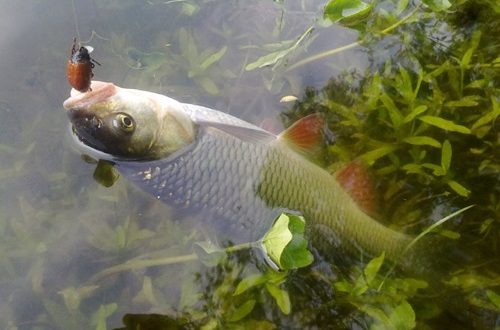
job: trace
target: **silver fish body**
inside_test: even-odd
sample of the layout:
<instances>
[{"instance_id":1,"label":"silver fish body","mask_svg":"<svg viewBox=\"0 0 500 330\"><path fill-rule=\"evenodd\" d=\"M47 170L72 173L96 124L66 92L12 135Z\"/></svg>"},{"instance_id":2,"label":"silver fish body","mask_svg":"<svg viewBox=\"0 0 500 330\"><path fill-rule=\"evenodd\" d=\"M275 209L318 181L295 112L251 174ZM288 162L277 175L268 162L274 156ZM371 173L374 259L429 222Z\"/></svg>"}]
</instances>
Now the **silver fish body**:
<instances>
[{"instance_id":1,"label":"silver fish body","mask_svg":"<svg viewBox=\"0 0 500 330\"><path fill-rule=\"evenodd\" d=\"M88 149L99 152L99 157L111 159L122 174L144 190L168 204L198 213L201 225L216 232L219 240L237 243L253 241L261 238L272 225L277 215L285 210L302 214L309 226L373 255L385 252L387 257L395 261L401 259L402 252L411 241L411 237L388 228L368 216L339 184L333 176L298 153L284 135L276 136L241 120L223 113L203 107L181 103L161 95L135 90L122 89L109 83L93 82L92 91L86 94L74 93L64 104L81 145Z\"/></svg>"}]
</instances>

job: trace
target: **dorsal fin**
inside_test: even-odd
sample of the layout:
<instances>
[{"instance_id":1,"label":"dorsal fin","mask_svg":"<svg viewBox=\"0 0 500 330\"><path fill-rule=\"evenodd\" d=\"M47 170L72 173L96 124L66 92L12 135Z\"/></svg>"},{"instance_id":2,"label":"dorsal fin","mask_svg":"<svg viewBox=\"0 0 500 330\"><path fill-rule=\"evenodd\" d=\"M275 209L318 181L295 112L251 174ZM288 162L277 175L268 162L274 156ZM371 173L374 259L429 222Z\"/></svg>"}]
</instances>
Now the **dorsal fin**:
<instances>
[{"instance_id":1,"label":"dorsal fin","mask_svg":"<svg viewBox=\"0 0 500 330\"><path fill-rule=\"evenodd\" d=\"M345 165L335 173L336 178L340 185L348 192L351 197L365 213L371 216L377 215L378 209L378 201L375 187L373 179L366 165L364 165L361 161L357 160Z\"/></svg>"},{"instance_id":2,"label":"dorsal fin","mask_svg":"<svg viewBox=\"0 0 500 330\"><path fill-rule=\"evenodd\" d=\"M202 127L210 127L218 129L226 133L248 142L255 143L267 143L276 139L275 135L262 129L259 127L244 121L238 118L222 112L201 106L189 104L182 104L184 110L192 119L196 124Z\"/></svg>"},{"instance_id":3,"label":"dorsal fin","mask_svg":"<svg viewBox=\"0 0 500 330\"><path fill-rule=\"evenodd\" d=\"M293 149L302 154L311 155L315 154L319 150L320 150L324 142L323 135L325 124L324 116L320 113L313 113L299 120L279 135L280 139L285 142Z\"/></svg>"}]
</instances>

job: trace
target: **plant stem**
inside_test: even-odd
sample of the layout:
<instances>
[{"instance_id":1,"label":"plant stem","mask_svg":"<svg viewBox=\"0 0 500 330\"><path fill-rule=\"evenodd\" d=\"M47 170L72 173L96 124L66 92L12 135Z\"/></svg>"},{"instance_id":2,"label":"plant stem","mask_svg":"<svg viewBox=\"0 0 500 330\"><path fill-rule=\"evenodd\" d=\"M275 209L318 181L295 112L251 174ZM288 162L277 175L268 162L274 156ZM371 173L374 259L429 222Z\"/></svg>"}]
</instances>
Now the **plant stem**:
<instances>
[{"instance_id":1,"label":"plant stem","mask_svg":"<svg viewBox=\"0 0 500 330\"><path fill-rule=\"evenodd\" d=\"M158 266L162 266L179 263L184 263L200 259L196 253L192 253L192 254L177 256L163 258L143 260L133 259L121 264L107 268L100 272L94 275L87 283L93 283L97 282L107 276L124 271L141 269L149 267ZM218 250L226 253L230 253L242 250L251 248L255 246L260 242L251 242L249 243L244 243L228 247L224 249Z\"/></svg>"},{"instance_id":2,"label":"plant stem","mask_svg":"<svg viewBox=\"0 0 500 330\"><path fill-rule=\"evenodd\" d=\"M347 50L358 46L363 44L365 40L361 40L352 43L317 54L306 58L295 63L289 67L286 71L290 71L295 69L299 67L314 61L328 57ZM386 34L390 32L406 22L410 18L420 9L420 3L407 15L392 25L379 32L382 34Z\"/></svg>"}]
</instances>

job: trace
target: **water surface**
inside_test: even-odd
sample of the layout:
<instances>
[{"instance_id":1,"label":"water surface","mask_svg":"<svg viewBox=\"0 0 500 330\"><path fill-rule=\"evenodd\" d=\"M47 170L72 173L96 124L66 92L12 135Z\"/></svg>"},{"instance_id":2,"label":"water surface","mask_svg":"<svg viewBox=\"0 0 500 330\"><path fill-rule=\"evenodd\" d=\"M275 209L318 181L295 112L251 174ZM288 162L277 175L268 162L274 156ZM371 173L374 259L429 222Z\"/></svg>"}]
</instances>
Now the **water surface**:
<instances>
[{"instance_id":1,"label":"water surface","mask_svg":"<svg viewBox=\"0 0 500 330\"><path fill-rule=\"evenodd\" d=\"M345 264L333 266L318 252L313 266L290 273L287 278L275 279L281 275L268 275L282 291L273 298L262 285L246 296L232 296L238 282L250 274L272 272L253 253L243 252L231 255L228 261L212 266L192 260L159 267L138 266L131 270L100 272L135 258L153 259L192 255L193 243L204 240L204 235L196 230L196 219L182 219L180 214L120 179L109 189L94 180L95 161L83 159L72 143L62 101L70 94L64 70L74 36L96 48L92 55L102 65L95 68L95 78L122 86L160 92L181 101L215 108L276 131L305 113L330 106L330 120L339 148L331 147L325 163L351 160L369 151L355 143L349 152L345 147L356 131L342 125L339 113L357 103L351 94L364 94L355 89L374 75L401 66L418 71L418 60L428 73L453 55L464 55L474 31L479 30L488 17L471 2L447 23L470 27L464 35L438 24L440 20L412 25L401 32L296 67L292 65L313 55L358 41L360 30L327 24L322 20L324 1L157 1L27 1L1 1L0 6L0 289L0 327L7 329L111 329L123 327L122 317L127 314L141 314L144 322L196 327L323 328L367 328L381 326L372 310L385 308L387 316L407 299L416 313L417 326L457 328L499 326L498 273L499 203L498 150L468 136L439 132L432 136L440 141L449 140L454 148L451 169L463 177L448 176L473 192L466 197L445 185L432 185L435 176L425 180L401 169L409 160L395 155L373 162L383 201L379 216L388 224L415 235L429 224L467 205L479 205L476 211L450 221L447 236L461 235L460 244L468 243L475 259L457 267L457 272L447 277L453 298L432 288L413 294L408 293L422 283L409 281L408 274L394 273L388 278L409 284L407 292L395 285L402 298L394 301L370 291L373 299L355 299L342 293L338 284L342 279L353 282L369 258L356 256ZM490 24L472 61L477 67L493 61L492 53L499 50L498 25ZM498 66L479 78L488 81L481 87L486 93L483 110L473 107L476 116L498 104ZM313 26L300 45L275 65L248 70L248 66L264 55L289 47ZM498 142L499 123L494 121L483 140ZM242 306L250 300L257 306L247 315L239 310L241 319L235 316L234 306ZM292 310L287 316L276 302L281 297L289 296ZM293 95L305 101L298 104L280 103L281 97ZM439 40L434 48L419 49L420 40ZM463 302L465 307L442 308L451 298ZM380 131L372 135L382 142L391 132ZM473 155L485 155L479 171ZM457 106L455 121L461 123L463 109ZM441 92L447 97L454 94L453 86ZM475 78L468 71L464 73L470 84ZM394 10L394 5L384 2L380 7ZM367 126L363 130L369 133L380 128ZM433 160L440 165L440 148ZM421 55L429 50L426 64ZM450 73L449 80L459 79Z\"/></svg>"}]
</instances>

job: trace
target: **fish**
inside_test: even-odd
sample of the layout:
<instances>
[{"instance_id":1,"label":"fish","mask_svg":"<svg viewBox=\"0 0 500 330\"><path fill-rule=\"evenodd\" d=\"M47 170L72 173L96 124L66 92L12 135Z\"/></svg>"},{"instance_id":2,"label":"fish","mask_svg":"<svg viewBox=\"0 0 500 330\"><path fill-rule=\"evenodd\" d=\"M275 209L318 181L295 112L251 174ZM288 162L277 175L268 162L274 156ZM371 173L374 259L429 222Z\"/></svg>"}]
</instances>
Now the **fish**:
<instances>
[{"instance_id":1,"label":"fish","mask_svg":"<svg viewBox=\"0 0 500 330\"><path fill-rule=\"evenodd\" d=\"M151 195L174 208L189 210L201 214L200 221L203 227L233 244L255 241L263 237L280 213L289 212L300 214L305 218L307 226L321 233L330 235L347 246L373 256L385 253L385 257L396 262L413 259L402 255L414 237L390 228L372 218L357 202L339 181L345 174L336 177L310 160L310 152L321 146L324 119L318 114L310 115L297 122L280 134L276 135L245 121L220 111L201 106L179 102L167 96L141 90L121 88L109 82L93 81L91 91L81 93L73 89L70 96L63 104L70 121L75 142L80 150L94 157L112 162L120 174Z\"/></svg>"}]
</instances>

